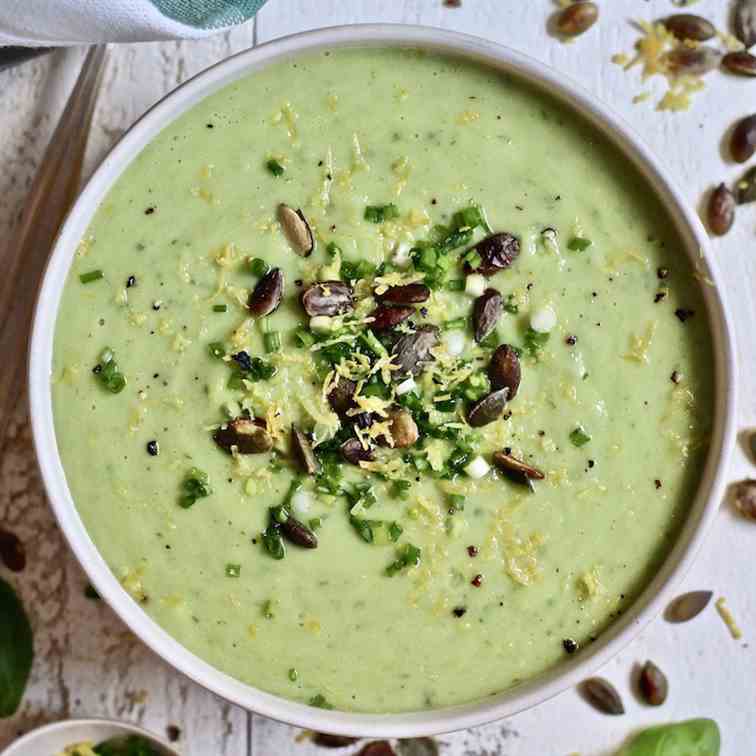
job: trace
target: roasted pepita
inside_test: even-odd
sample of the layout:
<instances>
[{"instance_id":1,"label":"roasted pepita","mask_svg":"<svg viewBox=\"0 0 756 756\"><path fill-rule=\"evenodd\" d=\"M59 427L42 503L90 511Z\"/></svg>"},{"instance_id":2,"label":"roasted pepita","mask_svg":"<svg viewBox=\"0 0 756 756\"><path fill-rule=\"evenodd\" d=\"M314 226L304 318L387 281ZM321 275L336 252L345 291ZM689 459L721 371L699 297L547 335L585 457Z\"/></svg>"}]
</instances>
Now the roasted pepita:
<instances>
[{"instance_id":1,"label":"roasted pepita","mask_svg":"<svg viewBox=\"0 0 756 756\"><path fill-rule=\"evenodd\" d=\"M315 242L313 234L308 222L301 210L294 210L286 204L282 203L278 206L278 220L290 245L295 253L303 257L308 257L313 251L315 246Z\"/></svg>"},{"instance_id":2,"label":"roasted pepita","mask_svg":"<svg viewBox=\"0 0 756 756\"><path fill-rule=\"evenodd\" d=\"M716 29L713 24L703 17L693 14L682 13L670 16L663 21L664 26L677 38L683 40L692 40L700 42L706 41L712 39L716 34Z\"/></svg>"},{"instance_id":3,"label":"roasted pepita","mask_svg":"<svg viewBox=\"0 0 756 756\"><path fill-rule=\"evenodd\" d=\"M709 603L713 595L711 591L694 591L679 596L668 605L664 613L664 617L668 622L675 623L682 623L691 620L703 611Z\"/></svg>"},{"instance_id":4,"label":"roasted pepita","mask_svg":"<svg viewBox=\"0 0 756 756\"><path fill-rule=\"evenodd\" d=\"M708 205L708 222L711 232L717 235L721 236L727 233L732 227L735 217L735 198L731 190L722 182L712 193Z\"/></svg>"},{"instance_id":5,"label":"roasted pepita","mask_svg":"<svg viewBox=\"0 0 756 756\"><path fill-rule=\"evenodd\" d=\"M734 24L735 36L744 44L747 49L756 45L756 0L737 0L734 12Z\"/></svg>"},{"instance_id":6,"label":"roasted pepita","mask_svg":"<svg viewBox=\"0 0 756 756\"><path fill-rule=\"evenodd\" d=\"M730 144L730 148L733 159L740 163L745 163L751 158L756 150L756 115L752 115L741 120L736 126L732 133Z\"/></svg>"},{"instance_id":7,"label":"roasted pepita","mask_svg":"<svg viewBox=\"0 0 756 756\"><path fill-rule=\"evenodd\" d=\"M624 705L620 696L615 687L603 678L595 677L586 680L580 685L580 690L584 697L594 708L603 713L610 715L621 715L625 713Z\"/></svg>"},{"instance_id":8,"label":"roasted pepita","mask_svg":"<svg viewBox=\"0 0 756 756\"><path fill-rule=\"evenodd\" d=\"M652 661L647 660L642 668L638 680L638 685L640 694L644 701L650 705L655 706L660 706L665 702L668 694L668 682L666 677L662 671Z\"/></svg>"},{"instance_id":9,"label":"roasted pepita","mask_svg":"<svg viewBox=\"0 0 756 756\"><path fill-rule=\"evenodd\" d=\"M756 521L756 480L751 479L747 479L735 484L733 492L733 498L737 511L745 518Z\"/></svg>"},{"instance_id":10,"label":"roasted pepita","mask_svg":"<svg viewBox=\"0 0 756 756\"><path fill-rule=\"evenodd\" d=\"M574 37L582 34L592 27L597 20L599 15L599 7L593 2L576 2L564 8L557 16L555 26L556 30L563 36Z\"/></svg>"}]
</instances>

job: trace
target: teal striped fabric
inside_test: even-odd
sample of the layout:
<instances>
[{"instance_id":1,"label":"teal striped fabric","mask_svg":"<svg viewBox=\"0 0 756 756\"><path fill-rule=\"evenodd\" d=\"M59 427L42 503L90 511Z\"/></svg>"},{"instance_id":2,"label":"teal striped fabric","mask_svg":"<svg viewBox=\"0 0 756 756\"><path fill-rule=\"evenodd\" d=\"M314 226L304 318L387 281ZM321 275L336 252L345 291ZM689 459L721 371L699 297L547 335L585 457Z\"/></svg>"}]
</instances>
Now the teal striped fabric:
<instances>
[{"instance_id":1,"label":"teal striped fabric","mask_svg":"<svg viewBox=\"0 0 756 756\"><path fill-rule=\"evenodd\" d=\"M251 19L266 0L151 0L152 4L165 16L180 23L199 29L211 30L239 24Z\"/></svg>"}]
</instances>

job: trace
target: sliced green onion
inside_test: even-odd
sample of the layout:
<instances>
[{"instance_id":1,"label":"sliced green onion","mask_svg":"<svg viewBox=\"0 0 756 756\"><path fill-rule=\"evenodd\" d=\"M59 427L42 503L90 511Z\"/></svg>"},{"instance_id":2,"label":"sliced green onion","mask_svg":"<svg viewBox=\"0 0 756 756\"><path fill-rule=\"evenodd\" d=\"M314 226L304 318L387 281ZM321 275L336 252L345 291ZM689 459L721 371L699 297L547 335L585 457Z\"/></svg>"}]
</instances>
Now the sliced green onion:
<instances>
[{"instance_id":1,"label":"sliced green onion","mask_svg":"<svg viewBox=\"0 0 756 756\"><path fill-rule=\"evenodd\" d=\"M213 312L219 313L223 313L227 312L228 308L229 307L225 304L217 304L213 306Z\"/></svg>"},{"instance_id":2,"label":"sliced green onion","mask_svg":"<svg viewBox=\"0 0 756 756\"><path fill-rule=\"evenodd\" d=\"M103 278L104 274L102 270L97 269L80 275L79 277L82 284L90 283Z\"/></svg>"},{"instance_id":3,"label":"sliced green onion","mask_svg":"<svg viewBox=\"0 0 756 756\"><path fill-rule=\"evenodd\" d=\"M406 568L419 565L421 560L421 549L411 544L405 543L397 552L397 559L386 568L385 574L390 577L396 574Z\"/></svg>"},{"instance_id":4,"label":"sliced green onion","mask_svg":"<svg viewBox=\"0 0 756 756\"><path fill-rule=\"evenodd\" d=\"M459 292L465 290L465 279L454 279L446 282L446 290L451 291Z\"/></svg>"},{"instance_id":5,"label":"sliced green onion","mask_svg":"<svg viewBox=\"0 0 756 756\"><path fill-rule=\"evenodd\" d=\"M309 348L315 344L315 337L310 331L303 328L295 330L294 339L296 345L301 348Z\"/></svg>"},{"instance_id":6,"label":"sliced green onion","mask_svg":"<svg viewBox=\"0 0 756 756\"><path fill-rule=\"evenodd\" d=\"M331 241L326 245L326 251L329 257L335 257L337 252L341 253L341 249L335 242Z\"/></svg>"},{"instance_id":7,"label":"sliced green onion","mask_svg":"<svg viewBox=\"0 0 756 756\"><path fill-rule=\"evenodd\" d=\"M291 682L296 682L298 679L298 672L295 667L294 669L293 667L289 669L288 673L288 677Z\"/></svg>"},{"instance_id":8,"label":"sliced green onion","mask_svg":"<svg viewBox=\"0 0 756 756\"><path fill-rule=\"evenodd\" d=\"M455 330L462 330L466 328L467 322L465 317L461 317L446 322L442 324L442 330L446 331Z\"/></svg>"},{"instance_id":9,"label":"sliced green onion","mask_svg":"<svg viewBox=\"0 0 756 756\"><path fill-rule=\"evenodd\" d=\"M239 564L228 563L225 567L225 573L227 577L236 578L240 577L241 565Z\"/></svg>"},{"instance_id":10,"label":"sliced green onion","mask_svg":"<svg viewBox=\"0 0 756 756\"><path fill-rule=\"evenodd\" d=\"M188 509L199 499L209 496L211 492L208 481L208 475L204 472L195 467L190 469L181 486L181 495L179 499L179 503L182 508Z\"/></svg>"},{"instance_id":11,"label":"sliced green onion","mask_svg":"<svg viewBox=\"0 0 756 756\"><path fill-rule=\"evenodd\" d=\"M374 223L381 223L393 219L398 218L400 214L396 205L392 203L380 206L367 206L365 209L364 216L365 220Z\"/></svg>"},{"instance_id":12,"label":"sliced green onion","mask_svg":"<svg viewBox=\"0 0 756 756\"><path fill-rule=\"evenodd\" d=\"M464 507L465 497L460 494L449 494L448 497L449 505L449 509L450 513L454 513L464 511Z\"/></svg>"},{"instance_id":13,"label":"sliced green onion","mask_svg":"<svg viewBox=\"0 0 756 756\"><path fill-rule=\"evenodd\" d=\"M256 276L261 277L268 273L271 267L266 263L266 261L260 258L254 258L249 261L249 268L252 274Z\"/></svg>"},{"instance_id":14,"label":"sliced green onion","mask_svg":"<svg viewBox=\"0 0 756 756\"><path fill-rule=\"evenodd\" d=\"M275 177L279 177L283 174L285 170L283 166L278 161L274 159L267 160L266 166L267 170Z\"/></svg>"},{"instance_id":15,"label":"sliced green onion","mask_svg":"<svg viewBox=\"0 0 756 756\"><path fill-rule=\"evenodd\" d=\"M281 337L280 332L276 331L271 331L263 335L264 346L266 353L272 353L280 351L281 347Z\"/></svg>"}]
</instances>

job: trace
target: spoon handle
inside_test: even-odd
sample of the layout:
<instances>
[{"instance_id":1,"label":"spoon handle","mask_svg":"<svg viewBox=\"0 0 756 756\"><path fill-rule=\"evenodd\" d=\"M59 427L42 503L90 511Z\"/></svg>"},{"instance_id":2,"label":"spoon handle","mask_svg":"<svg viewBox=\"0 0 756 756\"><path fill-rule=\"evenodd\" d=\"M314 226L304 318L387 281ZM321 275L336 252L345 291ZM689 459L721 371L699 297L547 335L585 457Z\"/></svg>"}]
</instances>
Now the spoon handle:
<instances>
[{"instance_id":1,"label":"spoon handle","mask_svg":"<svg viewBox=\"0 0 756 756\"><path fill-rule=\"evenodd\" d=\"M29 333L39 286L52 246L60 226L77 193L87 139L106 56L106 46L101 45L90 48L64 111L43 157L22 211L15 235L2 258L3 268L0 286L0 444L4 441L9 420L22 398Z\"/></svg>"}]
</instances>

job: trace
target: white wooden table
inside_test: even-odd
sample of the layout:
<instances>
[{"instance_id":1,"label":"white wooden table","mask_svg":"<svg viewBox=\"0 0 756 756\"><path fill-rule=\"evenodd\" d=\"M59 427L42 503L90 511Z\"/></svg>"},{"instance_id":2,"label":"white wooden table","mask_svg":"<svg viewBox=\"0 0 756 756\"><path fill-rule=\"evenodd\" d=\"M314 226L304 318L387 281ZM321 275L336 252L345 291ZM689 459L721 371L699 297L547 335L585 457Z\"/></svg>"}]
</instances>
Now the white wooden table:
<instances>
[{"instance_id":1,"label":"white wooden table","mask_svg":"<svg viewBox=\"0 0 756 756\"><path fill-rule=\"evenodd\" d=\"M253 24L205 41L122 46L113 51L93 127L87 171L91 170L121 133L151 104L188 77L237 50L293 32L321 26L368 21L401 22L439 26L491 38L536 57L571 76L624 115L671 170L694 205L711 183L736 178L741 170L723 159L719 142L734 119L756 109L756 80L742 81L712 73L690 112L674 114L656 112L651 102L632 105L632 96L648 88L659 92L661 80L641 87L637 71L627 74L609 61L613 53L630 50L636 35L630 20L658 18L675 10L670 0L604 0L600 24L574 44L562 45L547 35L545 21L554 8L549 0L463 0L462 8L448 8L439 0L271 0ZM320 751L307 741L297 742L298 730L247 713L214 697L166 666L132 636L104 604L84 599L85 579L58 532L39 486L24 409L21 405L0 463L0 520L27 543L28 569L9 578L18 586L33 619L36 653L31 684L21 709L13 719L0 721L0 748L31 727L60 718L101 715L133 720L161 734L172 724L181 728L180 746L187 755L307 756ZM708 588L725 597L746 634L735 642L712 607L688 626L672 626L659 620L603 671L624 693L627 715L610 718L595 713L572 691L520 716L479 729L439 738L444 756L609 756L633 727L703 715L717 719L723 731L725 756L756 754L756 726L753 709L756 686L756 581L752 576L756 526L740 519L725 505L686 586L690 589ZM0 74L0 256L76 70L82 52L73 49ZM708 251L724 274L739 339L741 429L756 426L756 204L740 210L736 227L724 240L713 242ZM667 704L656 711L642 706L628 690L632 665L653 658L667 673L672 688ZM702 0L693 9L724 27L730 2ZM733 481L756 472L741 445L735 451L731 472Z\"/></svg>"}]
</instances>

